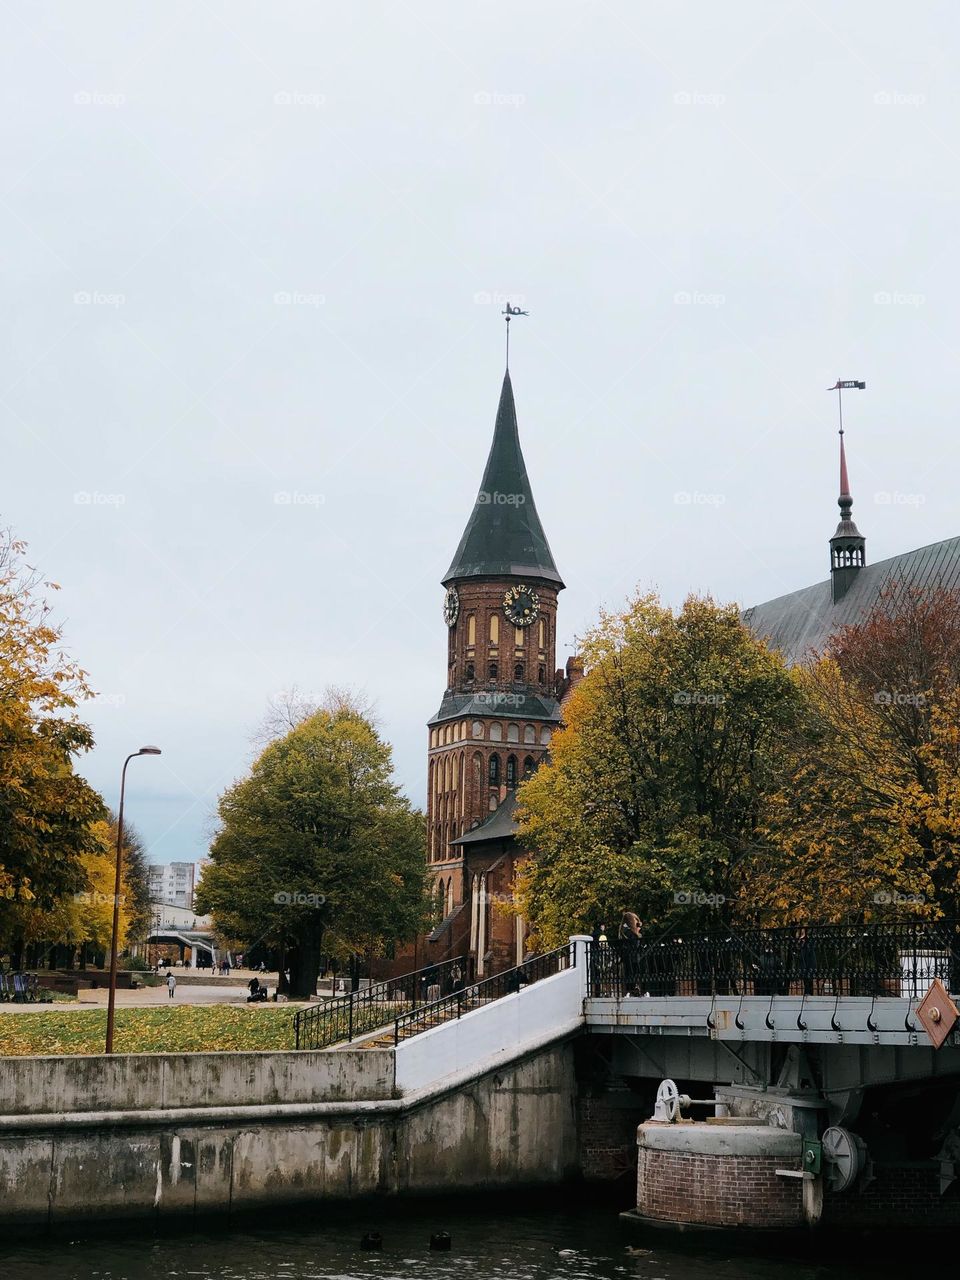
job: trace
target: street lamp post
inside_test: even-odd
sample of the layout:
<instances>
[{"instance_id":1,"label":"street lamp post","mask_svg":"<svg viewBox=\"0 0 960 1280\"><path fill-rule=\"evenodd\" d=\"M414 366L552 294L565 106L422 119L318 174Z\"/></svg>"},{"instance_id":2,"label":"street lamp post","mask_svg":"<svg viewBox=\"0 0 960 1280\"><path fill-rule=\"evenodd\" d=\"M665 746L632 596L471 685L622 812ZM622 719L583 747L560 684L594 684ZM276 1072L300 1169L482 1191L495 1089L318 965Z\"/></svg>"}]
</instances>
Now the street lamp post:
<instances>
[{"instance_id":1,"label":"street lamp post","mask_svg":"<svg viewBox=\"0 0 960 1280\"><path fill-rule=\"evenodd\" d=\"M113 1041L118 949L119 914L122 872L122 853L125 777L128 764L135 756L148 755L161 755L161 749L155 746L145 746L125 759L122 771L117 829L115 877L108 1004L105 1054L113 1053Z\"/></svg>"}]
</instances>

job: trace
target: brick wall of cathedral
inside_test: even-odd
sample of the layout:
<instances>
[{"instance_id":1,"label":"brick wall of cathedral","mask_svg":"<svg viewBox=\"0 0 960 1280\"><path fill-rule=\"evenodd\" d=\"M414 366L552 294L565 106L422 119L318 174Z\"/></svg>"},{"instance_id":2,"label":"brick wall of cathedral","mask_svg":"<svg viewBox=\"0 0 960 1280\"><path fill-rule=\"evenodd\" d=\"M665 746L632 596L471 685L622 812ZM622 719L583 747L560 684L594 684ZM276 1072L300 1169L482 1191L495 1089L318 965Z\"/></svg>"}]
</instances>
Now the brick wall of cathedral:
<instances>
[{"instance_id":1,"label":"brick wall of cathedral","mask_svg":"<svg viewBox=\"0 0 960 1280\"><path fill-rule=\"evenodd\" d=\"M516 717L509 719L467 719L448 723L431 729L428 763L428 855L432 863L460 857L456 849L450 849L451 842L483 821L524 777L535 769L547 753L553 726Z\"/></svg>"},{"instance_id":2,"label":"brick wall of cathedral","mask_svg":"<svg viewBox=\"0 0 960 1280\"><path fill-rule=\"evenodd\" d=\"M467 580L457 585L459 607L455 623L448 628L448 692L472 694L490 713L436 725L429 730L427 815L428 857L433 864L458 860L461 854L450 843L486 819L521 780L536 768L547 752L553 726L523 716L528 697L553 697L557 688L555 666L557 593L555 588L534 584L539 603L539 614L529 626L515 627L504 613L504 597L514 580L484 581ZM454 883L452 903L462 901L463 886Z\"/></svg>"}]
</instances>

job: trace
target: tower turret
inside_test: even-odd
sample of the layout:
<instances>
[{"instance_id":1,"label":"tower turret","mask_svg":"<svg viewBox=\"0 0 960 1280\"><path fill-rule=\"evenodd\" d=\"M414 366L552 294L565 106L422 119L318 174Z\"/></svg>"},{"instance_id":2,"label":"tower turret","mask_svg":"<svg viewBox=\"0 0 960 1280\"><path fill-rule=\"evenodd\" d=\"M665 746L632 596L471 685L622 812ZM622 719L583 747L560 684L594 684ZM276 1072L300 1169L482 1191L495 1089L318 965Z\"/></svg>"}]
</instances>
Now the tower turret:
<instances>
[{"instance_id":1,"label":"tower turret","mask_svg":"<svg viewBox=\"0 0 960 1280\"><path fill-rule=\"evenodd\" d=\"M831 556L831 577L832 597L834 604L842 599L865 564L865 539L860 533L852 517L853 500L850 491L844 442L844 430L840 428L840 493L838 501L841 517L834 535L830 540Z\"/></svg>"}]
</instances>

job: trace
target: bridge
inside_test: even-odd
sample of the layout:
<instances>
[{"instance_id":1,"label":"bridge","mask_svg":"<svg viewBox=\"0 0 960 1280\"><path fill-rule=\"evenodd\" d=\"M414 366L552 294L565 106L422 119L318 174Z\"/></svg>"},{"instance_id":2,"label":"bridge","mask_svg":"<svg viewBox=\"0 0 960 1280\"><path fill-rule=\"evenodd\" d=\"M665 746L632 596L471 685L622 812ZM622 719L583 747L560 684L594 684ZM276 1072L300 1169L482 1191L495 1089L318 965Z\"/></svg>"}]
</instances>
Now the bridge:
<instances>
[{"instance_id":1,"label":"bridge","mask_svg":"<svg viewBox=\"0 0 960 1280\"><path fill-rule=\"evenodd\" d=\"M960 1213L960 1025L950 991L960 990L960 923L907 922L898 924L742 931L660 938L642 943L633 953L584 937L492 979L455 990L442 966L297 1014L298 1045L314 1048L339 1045L393 1047L398 1089L411 1093L469 1081L567 1042L575 1054L579 1096L589 1098L588 1121L603 1129L602 1151L622 1171L637 1167L637 1133L640 1128L641 1200L655 1177L643 1167L664 1159L739 1160L737 1142L747 1143L746 1167L768 1164L770 1202L783 1208L780 1182L796 1177L788 1210L798 1221L861 1217L875 1224L903 1215L904 1195L913 1195L919 1215ZM677 1082L691 1097L692 1125L645 1135L661 1081ZM850 1187L863 1193L856 1201L823 1197L824 1177L839 1186L837 1143L841 1143ZM686 1206L669 1200L653 1217L681 1216ZM813 1190L805 1185L804 1158L817 1162ZM722 1129L722 1152L712 1151ZM687 1152L690 1141L707 1145Z\"/></svg>"}]
</instances>

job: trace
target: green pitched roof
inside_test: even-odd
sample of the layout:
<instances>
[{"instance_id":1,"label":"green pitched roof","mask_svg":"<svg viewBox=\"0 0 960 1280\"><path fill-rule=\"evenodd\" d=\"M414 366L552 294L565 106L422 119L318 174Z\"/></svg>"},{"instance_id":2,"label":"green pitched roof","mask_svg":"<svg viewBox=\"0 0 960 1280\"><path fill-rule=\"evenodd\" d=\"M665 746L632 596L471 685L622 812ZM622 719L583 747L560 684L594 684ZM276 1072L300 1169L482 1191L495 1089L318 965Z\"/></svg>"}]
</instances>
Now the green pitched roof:
<instances>
[{"instance_id":1,"label":"green pitched roof","mask_svg":"<svg viewBox=\"0 0 960 1280\"><path fill-rule=\"evenodd\" d=\"M520 445L512 386L508 370L504 376L493 439L477 500L443 584L466 578L510 576L529 579L537 579L563 587L537 512Z\"/></svg>"}]
</instances>

